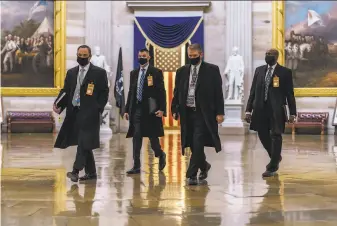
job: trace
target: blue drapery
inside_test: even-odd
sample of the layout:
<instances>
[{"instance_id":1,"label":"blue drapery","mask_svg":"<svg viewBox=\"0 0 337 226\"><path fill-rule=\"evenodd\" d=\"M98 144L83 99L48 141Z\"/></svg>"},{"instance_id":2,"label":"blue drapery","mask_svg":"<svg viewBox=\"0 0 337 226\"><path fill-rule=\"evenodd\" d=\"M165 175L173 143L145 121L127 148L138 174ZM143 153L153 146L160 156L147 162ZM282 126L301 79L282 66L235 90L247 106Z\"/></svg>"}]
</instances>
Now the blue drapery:
<instances>
[{"instance_id":1,"label":"blue drapery","mask_svg":"<svg viewBox=\"0 0 337 226\"><path fill-rule=\"evenodd\" d=\"M195 29L199 22L202 17L136 17L137 22L141 28L141 31L135 22L134 27L134 66L137 67L138 65L137 58L138 60L137 54L140 49L145 48L146 42L146 36L149 40L153 43L163 48L172 48L177 47L184 43L190 36ZM203 20L198 27L194 34L189 40L193 43L199 43L203 48L204 40L204 35ZM145 38L142 32L146 34Z\"/></svg>"},{"instance_id":2,"label":"blue drapery","mask_svg":"<svg viewBox=\"0 0 337 226\"><path fill-rule=\"evenodd\" d=\"M195 28L199 21L201 17L176 17L166 18L160 17L162 18L146 17L136 17L137 20L141 28L146 35L152 42L161 47L166 48L173 48L178 46L182 44L191 34Z\"/></svg>"}]
</instances>

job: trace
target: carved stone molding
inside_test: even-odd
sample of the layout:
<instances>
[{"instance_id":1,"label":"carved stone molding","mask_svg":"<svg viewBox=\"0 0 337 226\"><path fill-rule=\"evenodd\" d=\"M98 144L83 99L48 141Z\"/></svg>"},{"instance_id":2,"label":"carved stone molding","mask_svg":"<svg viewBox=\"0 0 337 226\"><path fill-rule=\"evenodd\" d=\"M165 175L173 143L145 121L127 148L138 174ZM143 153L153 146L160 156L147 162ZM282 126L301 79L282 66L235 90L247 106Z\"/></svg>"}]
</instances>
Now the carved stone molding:
<instances>
[{"instance_id":1,"label":"carved stone molding","mask_svg":"<svg viewBox=\"0 0 337 226\"><path fill-rule=\"evenodd\" d=\"M191 8L192 9L197 9L202 10L210 6L211 5L211 1L126 1L127 6L132 9L135 10L157 9L160 8L160 9L169 10L169 9L184 10Z\"/></svg>"}]
</instances>

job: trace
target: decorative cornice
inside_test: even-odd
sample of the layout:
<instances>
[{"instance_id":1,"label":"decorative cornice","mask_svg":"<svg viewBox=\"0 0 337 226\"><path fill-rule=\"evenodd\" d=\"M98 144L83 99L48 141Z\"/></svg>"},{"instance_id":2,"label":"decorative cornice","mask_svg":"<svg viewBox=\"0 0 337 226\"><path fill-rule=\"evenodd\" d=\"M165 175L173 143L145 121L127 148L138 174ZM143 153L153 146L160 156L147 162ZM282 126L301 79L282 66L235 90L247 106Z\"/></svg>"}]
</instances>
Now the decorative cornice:
<instances>
[{"instance_id":1,"label":"decorative cornice","mask_svg":"<svg viewBox=\"0 0 337 226\"><path fill-rule=\"evenodd\" d=\"M211 5L211 1L126 1L126 3L128 7L133 9L134 10L140 10L156 8L167 9L171 9L175 8L176 9L187 8L191 8L195 9L196 8L203 9L208 7Z\"/></svg>"}]
</instances>

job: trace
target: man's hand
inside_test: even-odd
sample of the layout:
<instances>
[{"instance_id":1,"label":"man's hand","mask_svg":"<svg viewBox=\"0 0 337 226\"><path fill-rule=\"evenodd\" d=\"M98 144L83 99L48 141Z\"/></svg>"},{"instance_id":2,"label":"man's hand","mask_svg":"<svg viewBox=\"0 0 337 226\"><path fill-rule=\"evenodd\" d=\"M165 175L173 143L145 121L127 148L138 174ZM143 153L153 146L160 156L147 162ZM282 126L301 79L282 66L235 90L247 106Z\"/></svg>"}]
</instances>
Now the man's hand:
<instances>
[{"instance_id":1,"label":"man's hand","mask_svg":"<svg viewBox=\"0 0 337 226\"><path fill-rule=\"evenodd\" d=\"M60 114L61 110L61 108L57 108L57 107L54 103L53 107L53 111L58 114Z\"/></svg>"},{"instance_id":2,"label":"man's hand","mask_svg":"<svg viewBox=\"0 0 337 226\"><path fill-rule=\"evenodd\" d=\"M217 114L216 119L219 125L220 124L224 121L224 115L218 115Z\"/></svg>"},{"instance_id":3,"label":"man's hand","mask_svg":"<svg viewBox=\"0 0 337 226\"><path fill-rule=\"evenodd\" d=\"M245 116L245 120L247 123L251 123L251 113L249 113L247 112Z\"/></svg>"},{"instance_id":4,"label":"man's hand","mask_svg":"<svg viewBox=\"0 0 337 226\"><path fill-rule=\"evenodd\" d=\"M163 113L165 112L158 110L159 111L155 112L155 115L160 118L163 117Z\"/></svg>"},{"instance_id":5,"label":"man's hand","mask_svg":"<svg viewBox=\"0 0 337 226\"><path fill-rule=\"evenodd\" d=\"M129 114L128 113L124 113L123 119L124 118L127 120L129 120Z\"/></svg>"},{"instance_id":6,"label":"man's hand","mask_svg":"<svg viewBox=\"0 0 337 226\"><path fill-rule=\"evenodd\" d=\"M295 121L296 116L294 115L290 115L289 119L289 123L294 123Z\"/></svg>"},{"instance_id":7,"label":"man's hand","mask_svg":"<svg viewBox=\"0 0 337 226\"><path fill-rule=\"evenodd\" d=\"M173 113L173 118L174 120L178 120L179 119L179 115L177 113Z\"/></svg>"}]
</instances>

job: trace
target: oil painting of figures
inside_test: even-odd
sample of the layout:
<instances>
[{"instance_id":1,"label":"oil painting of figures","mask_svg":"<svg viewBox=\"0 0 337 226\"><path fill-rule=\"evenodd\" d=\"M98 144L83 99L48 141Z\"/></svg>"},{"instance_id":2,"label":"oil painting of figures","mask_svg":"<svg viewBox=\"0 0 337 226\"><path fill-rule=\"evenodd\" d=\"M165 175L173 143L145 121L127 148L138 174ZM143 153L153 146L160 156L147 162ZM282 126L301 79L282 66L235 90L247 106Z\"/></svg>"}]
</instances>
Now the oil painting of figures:
<instances>
[{"instance_id":1,"label":"oil painting of figures","mask_svg":"<svg viewBox=\"0 0 337 226\"><path fill-rule=\"evenodd\" d=\"M294 84L296 88L313 87L337 87L337 1L285 1L285 66L293 70Z\"/></svg>"},{"instance_id":2,"label":"oil painting of figures","mask_svg":"<svg viewBox=\"0 0 337 226\"><path fill-rule=\"evenodd\" d=\"M54 6L53 1L1 1L1 87L54 87L54 34Z\"/></svg>"}]
</instances>

